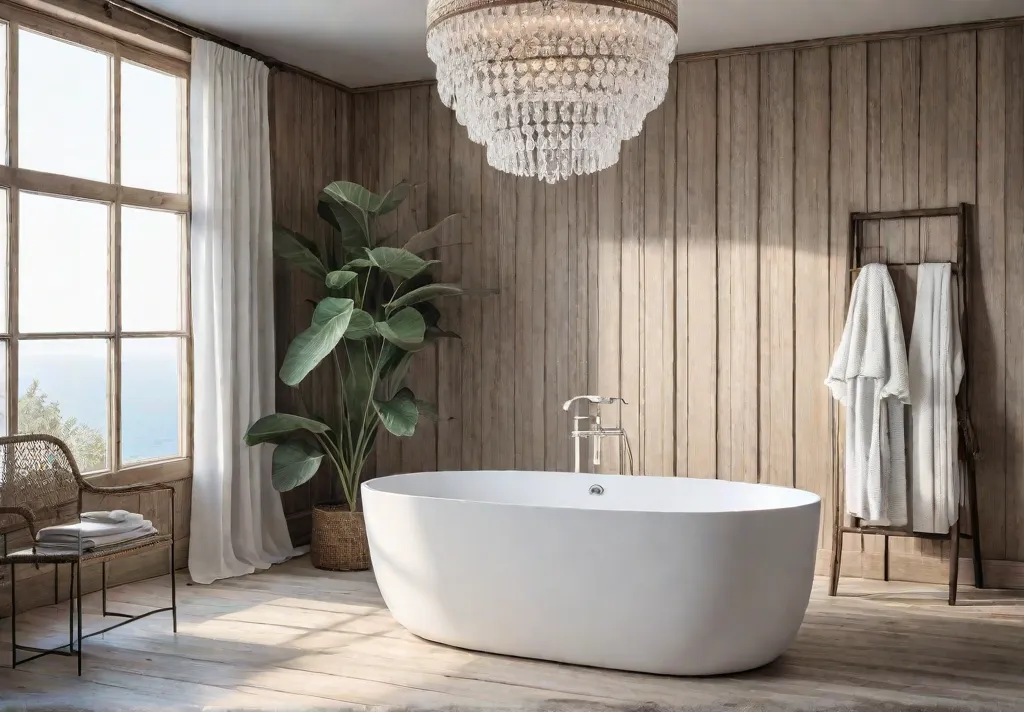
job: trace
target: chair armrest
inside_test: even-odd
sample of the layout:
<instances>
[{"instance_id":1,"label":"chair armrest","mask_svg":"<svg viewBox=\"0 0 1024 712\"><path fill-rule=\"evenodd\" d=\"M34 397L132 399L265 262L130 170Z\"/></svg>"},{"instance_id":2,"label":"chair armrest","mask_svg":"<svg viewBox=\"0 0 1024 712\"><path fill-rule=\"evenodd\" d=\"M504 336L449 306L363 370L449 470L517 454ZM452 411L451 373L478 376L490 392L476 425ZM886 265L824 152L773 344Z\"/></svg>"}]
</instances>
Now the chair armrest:
<instances>
[{"instance_id":1,"label":"chair armrest","mask_svg":"<svg viewBox=\"0 0 1024 712\"><path fill-rule=\"evenodd\" d=\"M11 514L18 515L24 519L32 537L33 541L37 534L34 515L30 509L23 507L0 507L0 515Z\"/></svg>"}]
</instances>

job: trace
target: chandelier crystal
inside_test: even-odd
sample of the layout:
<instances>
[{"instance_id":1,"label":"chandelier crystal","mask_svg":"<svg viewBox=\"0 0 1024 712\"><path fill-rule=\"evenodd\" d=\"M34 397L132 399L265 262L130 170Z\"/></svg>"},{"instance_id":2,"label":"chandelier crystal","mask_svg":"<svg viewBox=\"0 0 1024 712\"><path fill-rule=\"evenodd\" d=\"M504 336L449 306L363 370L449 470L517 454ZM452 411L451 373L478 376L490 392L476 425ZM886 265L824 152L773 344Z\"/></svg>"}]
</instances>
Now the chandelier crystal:
<instances>
[{"instance_id":1,"label":"chandelier crystal","mask_svg":"<svg viewBox=\"0 0 1024 712\"><path fill-rule=\"evenodd\" d=\"M622 142L640 134L645 117L663 101L668 87L668 72L677 47L677 0L539 0L520 2L505 0L429 0L427 52L437 67L438 92L445 105L454 108L457 120L467 128L470 139L486 147L489 165L516 176L534 176L551 184L574 175L594 173L617 163Z\"/></svg>"}]
</instances>

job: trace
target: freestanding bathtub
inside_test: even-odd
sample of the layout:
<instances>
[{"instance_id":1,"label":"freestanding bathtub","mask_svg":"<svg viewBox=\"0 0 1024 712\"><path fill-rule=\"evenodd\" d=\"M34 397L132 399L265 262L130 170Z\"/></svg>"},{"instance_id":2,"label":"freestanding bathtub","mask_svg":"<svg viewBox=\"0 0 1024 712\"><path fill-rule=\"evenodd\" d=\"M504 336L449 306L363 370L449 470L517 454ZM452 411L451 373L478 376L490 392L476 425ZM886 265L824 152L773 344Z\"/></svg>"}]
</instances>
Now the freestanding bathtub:
<instances>
[{"instance_id":1,"label":"freestanding bathtub","mask_svg":"<svg viewBox=\"0 0 1024 712\"><path fill-rule=\"evenodd\" d=\"M365 482L361 489L373 568L383 598L397 621L419 637L467 649L582 665L670 675L707 675L737 672L765 665L783 653L794 639L804 617L812 585L819 523L820 497L800 490L715 480L513 471L469 471L395 475Z\"/></svg>"}]
</instances>

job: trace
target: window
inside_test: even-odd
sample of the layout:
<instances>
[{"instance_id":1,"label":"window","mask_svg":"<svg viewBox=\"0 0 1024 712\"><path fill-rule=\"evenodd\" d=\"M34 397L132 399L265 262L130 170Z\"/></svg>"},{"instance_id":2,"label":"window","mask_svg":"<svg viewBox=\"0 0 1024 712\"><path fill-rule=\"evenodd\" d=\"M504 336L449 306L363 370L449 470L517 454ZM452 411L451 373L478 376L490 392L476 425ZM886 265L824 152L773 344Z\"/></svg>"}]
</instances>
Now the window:
<instances>
[{"instance_id":1,"label":"window","mask_svg":"<svg viewBox=\"0 0 1024 712\"><path fill-rule=\"evenodd\" d=\"M84 473L117 472L149 467L187 467L190 454L189 368L191 348L188 312L187 249L186 64L28 11L0 5L0 71L6 79L6 92L0 92L0 322L0 432L45 432L65 439Z\"/></svg>"}]
</instances>

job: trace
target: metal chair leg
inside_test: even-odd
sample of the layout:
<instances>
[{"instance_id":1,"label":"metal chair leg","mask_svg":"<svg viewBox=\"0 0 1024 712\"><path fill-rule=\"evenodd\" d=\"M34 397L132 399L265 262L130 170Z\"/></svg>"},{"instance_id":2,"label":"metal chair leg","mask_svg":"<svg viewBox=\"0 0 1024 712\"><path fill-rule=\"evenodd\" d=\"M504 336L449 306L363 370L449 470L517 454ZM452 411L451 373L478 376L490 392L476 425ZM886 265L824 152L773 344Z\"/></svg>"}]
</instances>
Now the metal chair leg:
<instances>
[{"instance_id":1,"label":"metal chair leg","mask_svg":"<svg viewBox=\"0 0 1024 712\"><path fill-rule=\"evenodd\" d=\"M102 569L101 572L101 589L102 611L103 618L107 616L107 602L106 579L106 572L107 564L105 560L101 564Z\"/></svg>"},{"instance_id":2,"label":"metal chair leg","mask_svg":"<svg viewBox=\"0 0 1024 712\"><path fill-rule=\"evenodd\" d=\"M10 563L11 587L11 643L12 669L17 667L16 616L17 611L16 588L16 576L15 563Z\"/></svg>"},{"instance_id":3,"label":"metal chair leg","mask_svg":"<svg viewBox=\"0 0 1024 712\"><path fill-rule=\"evenodd\" d=\"M76 566L73 561L71 564L71 573L69 583L69 641L68 645L70 653L74 653L74 624L75 602L74 589Z\"/></svg>"},{"instance_id":4,"label":"metal chair leg","mask_svg":"<svg viewBox=\"0 0 1024 712\"><path fill-rule=\"evenodd\" d=\"M77 638L78 647L77 652L78 676L81 676L82 670L82 580L81 561L78 564L77 589L77 621L78 625Z\"/></svg>"},{"instance_id":5,"label":"metal chair leg","mask_svg":"<svg viewBox=\"0 0 1024 712\"><path fill-rule=\"evenodd\" d=\"M175 634L177 633L176 587L175 566L175 551L174 542L172 538L169 549L169 570L171 585L171 595L172 629Z\"/></svg>"}]
</instances>

